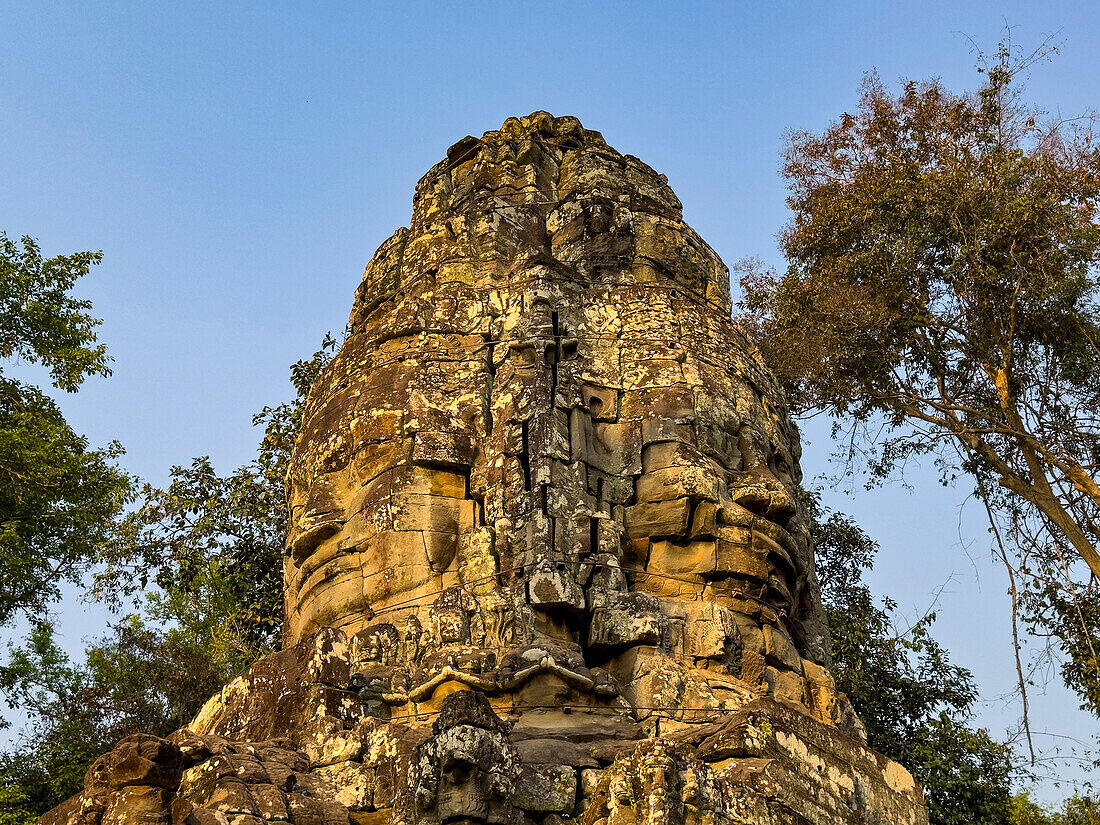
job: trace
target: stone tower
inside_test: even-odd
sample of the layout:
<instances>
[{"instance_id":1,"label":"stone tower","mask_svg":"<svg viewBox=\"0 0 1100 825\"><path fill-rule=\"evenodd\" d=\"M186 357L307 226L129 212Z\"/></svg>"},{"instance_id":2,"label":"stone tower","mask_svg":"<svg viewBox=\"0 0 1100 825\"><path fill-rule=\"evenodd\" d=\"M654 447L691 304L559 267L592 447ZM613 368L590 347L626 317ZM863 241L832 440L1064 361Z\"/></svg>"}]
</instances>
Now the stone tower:
<instances>
[{"instance_id":1,"label":"stone tower","mask_svg":"<svg viewBox=\"0 0 1100 825\"><path fill-rule=\"evenodd\" d=\"M456 145L417 185L412 221L383 244L365 270L342 349L312 388L288 479L291 520L285 563L286 647L258 663L209 701L189 728L168 739L128 739L92 767L85 792L50 820L114 825L137 816L193 825L287 823L441 825L740 823L924 823L920 790L903 768L866 749L858 720L834 687L807 523L797 496L799 439L774 380L731 319L728 271L713 250L682 220L681 206L664 177L571 119L538 112Z\"/></svg>"}]
</instances>

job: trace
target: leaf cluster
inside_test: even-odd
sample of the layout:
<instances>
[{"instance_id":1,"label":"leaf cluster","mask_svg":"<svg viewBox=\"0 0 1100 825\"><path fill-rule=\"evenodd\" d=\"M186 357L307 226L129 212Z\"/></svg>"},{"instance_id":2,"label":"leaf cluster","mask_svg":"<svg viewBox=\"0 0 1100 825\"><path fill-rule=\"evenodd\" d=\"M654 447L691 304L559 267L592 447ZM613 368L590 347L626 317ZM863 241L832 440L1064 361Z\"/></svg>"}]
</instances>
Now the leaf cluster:
<instances>
[{"instance_id":1,"label":"leaf cluster","mask_svg":"<svg viewBox=\"0 0 1100 825\"><path fill-rule=\"evenodd\" d=\"M123 451L116 442L96 451L70 427L55 402L38 388L2 375L4 362L19 359L46 365L57 388L74 392L88 374L109 374L104 346L96 344L95 328L100 322L88 315L89 302L70 297L72 286L101 258L98 252L43 259L33 239L23 237L21 246L0 232L0 626L7 624L20 612L39 618L58 596L60 583L77 580L108 541L113 521L130 496L132 481L114 462Z\"/></svg>"},{"instance_id":2,"label":"leaf cluster","mask_svg":"<svg viewBox=\"0 0 1100 825\"><path fill-rule=\"evenodd\" d=\"M1058 670L1066 686L1078 695L1083 710L1100 716L1100 580L1088 574L1084 564L1074 556L1072 546L1060 535L1051 531L1040 515L1009 491L995 484L986 468L978 466L971 471L978 482L979 496L985 504L990 526L1001 560L1009 575L1015 626L1022 622L1032 639L1041 642L1033 651L1029 672L1046 671L1048 663ZM1024 676L1022 665L1018 662L1022 692L1034 681L1034 676ZM1015 550L1010 556L1007 546Z\"/></svg>"},{"instance_id":3,"label":"leaf cluster","mask_svg":"<svg viewBox=\"0 0 1100 825\"><path fill-rule=\"evenodd\" d=\"M1079 696L1082 709L1100 716L1100 585L1094 580L1079 585L1048 569L1047 572L1029 577L1021 598L1021 609L1033 635L1054 637L1062 653L1059 667L1064 683ZM1025 574L1033 571L1029 568L1025 568Z\"/></svg>"},{"instance_id":4,"label":"leaf cluster","mask_svg":"<svg viewBox=\"0 0 1100 825\"><path fill-rule=\"evenodd\" d=\"M114 518L129 496L131 480L114 466L113 460L123 451L116 443L102 450L89 449L87 441L72 430L52 400L33 387L0 379L0 583L0 624L8 623L17 611L39 612L58 597L61 581L74 581L103 547L110 532Z\"/></svg>"},{"instance_id":5,"label":"leaf cluster","mask_svg":"<svg viewBox=\"0 0 1100 825\"><path fill-rule=\"evenodd\" d=\"M75 298L69 294L78 279L87 274L92 266L101 262L102 252L84 252L44 259L34 239L24 236L19 244L0 231L0 360L19 359L44 365L50 372L54 386L68 392L76 391L86 376L94 374L110 375L105 346L96 343L95 329L102 321L88 315L92 302Z\"/></svg>"},{"instance_id":6,"label":"leaf cluster","mask_svg":"<svg viewBox=\"0 0 1100 825\"><path fill-rule=\"evenodd\" d=\"M1078 793L1064 801L1060 810L1051 810L1033 802L1027 792L1015 795L1011 802L1009 825L1100 825L1100 801Z\"/></svg>"},{"instance_id":7,"label":"leaf cluster","mask_svg":"<svg viewBox=\"0 0 1100 825\"><path fill-rule=\"evenodd\" d=\"M14 750L0 755L0 825L30 825L38 816L81 790L87 765L125 736L141 731L163 736L187 723L204 700L221 686L227 674L218 670L199 640L178 631L164 632L147 626L135 616L117 623L110 634L87 648L84 664L74 664L57 645L48 622L35 625L22 647L9 649L9 664L0 674L0 685L11 707L17 707L32 720Z\"/></svg>"}]
</instances>

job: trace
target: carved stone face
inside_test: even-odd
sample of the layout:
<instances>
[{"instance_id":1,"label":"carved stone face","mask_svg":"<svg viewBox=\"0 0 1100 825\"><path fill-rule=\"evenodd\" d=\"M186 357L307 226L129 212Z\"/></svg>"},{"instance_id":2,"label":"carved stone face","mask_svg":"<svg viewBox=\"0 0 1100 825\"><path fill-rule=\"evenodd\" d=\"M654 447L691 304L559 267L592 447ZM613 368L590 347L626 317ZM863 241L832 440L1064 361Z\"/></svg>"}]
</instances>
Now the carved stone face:
<instances>
[{"instance_id":1,"label":"carved stone face","mask_svg":"<svg viewBox=\"0 0 1100 825\"><path fill-rule=\"evenodd\" d=\"M353 631L377 621L399 626L415 616L426 633L400 644L425 661L463 649L488 650L502 663L515 651L537 648L547 670L578 686L608 679L582 663L600 663L624 686L644 678L653 655L675 660L684 668L739 679L802 702L804 659L824 661L825 647L807 532L796 499L798 444L775 384L729 316L728 272L715 253L682 221L678 202L661 177L636 159L621 156L573 120L534 116L459 147L420 182L411 225L382 246L366 270L344 346L312 391L290 473L291 522L286 571L289 638L324 624Z\"/></svg>"},{"instance_id":2,"label":"carved stone face","mask_svg":"<svg viewBox=\"0 0 1100 825\"><path fill-rule=\"evenodd\" d=\"M520 771L516 751L507 738L508 729L494 714L486 700L478 694L465 692L448 697L439 721L434 726L433 736L418 748L414 767L413 790L418 825L511 825L517 818L512 802L514 782Z\"/></svg>"},{"instance_id":3,"label":"carved stone face","mask_svg":"<svg viewBox=\"0 0 1100 825\"><path fill-rule=\"evenodd\" d=\"M535 113L479 140L464 139L419 184L412 222L377 251L357 295L346 342L313 388L288 474L291 520L286 558L287 648L259 660L210 699L187 726L169 737L130 736L89 768L83 793L44 815L43 822L79 819L82 825L226 821L421 825L720 825L724 823L928 822L921 790L901 766L859 744L860 726L829 677L806 528L796 494L798 445L774 382L731 321L727 274L718 257L681 220L679 204L662 177L570 119Z\"/></svg>"}]
</instances>

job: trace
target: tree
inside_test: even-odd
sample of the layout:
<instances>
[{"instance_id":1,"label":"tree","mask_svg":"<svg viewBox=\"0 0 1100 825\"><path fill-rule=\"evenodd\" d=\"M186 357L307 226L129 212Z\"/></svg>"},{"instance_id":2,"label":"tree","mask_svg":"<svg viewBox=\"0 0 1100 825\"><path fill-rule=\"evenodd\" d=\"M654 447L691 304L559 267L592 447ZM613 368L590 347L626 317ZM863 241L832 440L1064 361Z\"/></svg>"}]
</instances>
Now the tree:
<instances>
[{"instance_id":1,"label":"tree","mask_svg":"<svg viewBox=\"0 0 1100 825\"><path fill-rule=\"evenodd\" d=\"M91 303L68 295L76 281L102 260L102 252L85 252L45 259L33 238L24 236L19 244L0 231L0 360L15 358L41 364L49 369L54 386L69 392L76 391L86 376L94 374L110 375L105 346L96 344L95 328L102 322L90 316Z\"/></svg>"},{"instance_id":2,"label":"tree","mask_svg":"<svg viewBox=\"0 0 1100 825\"><path fill-rule=\"evenodd\" d=\"M10 622L20 612L39 617L60 594L59 586L66 581L77 581L102 548L117 513L130 495L130 479L113 464L122 449L116 442L101 450L89 449L87 441L72 430L54 402L39 389L3 375L4 364L19 360L46 366L55 388L74 393L87 375L110 373L105 347L96 343L95 328L100 322L89 315L90 302L69 296L75 282L100 260L101 254L88 252L44 259L33 239L25 236L19 244L0 232L0 627Z\"/></svg>"},{"instance_id":3,"label":"tree","mask_svg":"<svg viewBox=\"0 0 1100 825\"><path fill-rule=\"evenodd\" d=\"M1100 454L1100 306L1096 266L1100 257L1100 147L1087 120L1041 124L1039 114L1020 105L1015 84L1020 72L1042 53L1020 60L1002 45L978 94L953 94L937 80L906 83L896 98L874 74L866 78L856 114L845 114L820 135L800 131L790 136L783 167L794 217L781 236L789 268L781 275L749 266L742 280L750 322L756 324L761 346L801 411L824 410L862 423L885 420L889 434L869 436L876 449L872 471L885 473L910 456L955 444L963 468L979 479L978 494L996 505L995 487L1008 491L1016 513L1000 512L1041 542L1067 548L1100 576L1100 487L1095 480Z\"/></svg>"},{"instance_id":4,"label":"tree","mask_svg":"<svg viewBox=\"0 0 1100 825\"><path fill-rule=\"evenodd\" d=\"M252 421L265 429L255 460L227 476L218 476L208 458L196 458L189 467L172 467L170 483L165 491L146 484L137 508L115 524L112 539L104 549L93 591L117 607L133 596L144 615L128 615L85 651L85 662L75 665L55 643L49 623L36 623L23 647L9 649L10 664L0 671L0 689L30 720L15 750L0 754L0 825L32 825L38 816L80 791L88 764L126 735L139 731L163 736L187 724L211 695L251 662L277 647L283 617L281 563L288 519L284 483L289 456L300 425L302 403L336 343L327 335L320 351L290 368L296 400L262 410Z\"/></svg>"},{"instance_id":5,"label":"tree","mask_svg":"<svg viewBox=\"0 0 1100 825\"><path fill-rule=\"evenodd\" d=\"M1063 802L1062 811L1051 811L1040 806L1031 800L1027 792L1016 795L1012 800L1009 821L1011 825L1100 825L1100 802L1090 797L1077 794Z\"/></svg>"},{"instance_id":6,"label":"tree","mask_svg":"<svg viewBox=\"0 0 1100 825\"><path fill-rule=\"evenodd\" d=\"M992 739L986 731L966 725L978 693L969 670L950 663L948 654L930 634L935 613L928 613L903 631L896 630L895 603L885 598L880 607L863 579L880 547L844 515L823 509L816 495L806 496L825 611L833 639L833 673L838 689L845 693L865 725L870 746L905 765L924 787L931 825L958 825L1007 823L1014 768L1009 747Z\"/></svg>"}]
</instances>

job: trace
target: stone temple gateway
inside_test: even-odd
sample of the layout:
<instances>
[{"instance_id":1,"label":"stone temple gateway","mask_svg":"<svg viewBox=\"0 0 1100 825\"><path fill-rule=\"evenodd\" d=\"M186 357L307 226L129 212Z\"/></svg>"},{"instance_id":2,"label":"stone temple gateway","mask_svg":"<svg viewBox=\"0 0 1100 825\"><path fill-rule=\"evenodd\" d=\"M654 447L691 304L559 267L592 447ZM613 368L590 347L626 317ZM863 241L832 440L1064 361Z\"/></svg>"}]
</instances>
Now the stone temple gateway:
<instances>
[{"instance_id":1,"label":"stone temple gateway","mask_svg":"<svg viewBox=\"0 0 1100 825\"><path fill-rule=\"evenodd\" d=\"M805 516L797 496L799 439L773 378L731 319L728 271L714 251L682 220L681 205L663 177L572 119L538 112L459 143L417 185L412 221L379 247L356 293L346 342L312 389L288 478L291 518L285 563L285 649L260 661L210 700L189 727L165 739L141 735L125 740L89 769L84 793L42 818L47 823L182 825L382 825L559 825L778 825L927 822L919 788L904 769L865 747L861 725L829 674L829 649Z\"/></svg>"}]
</instances>

